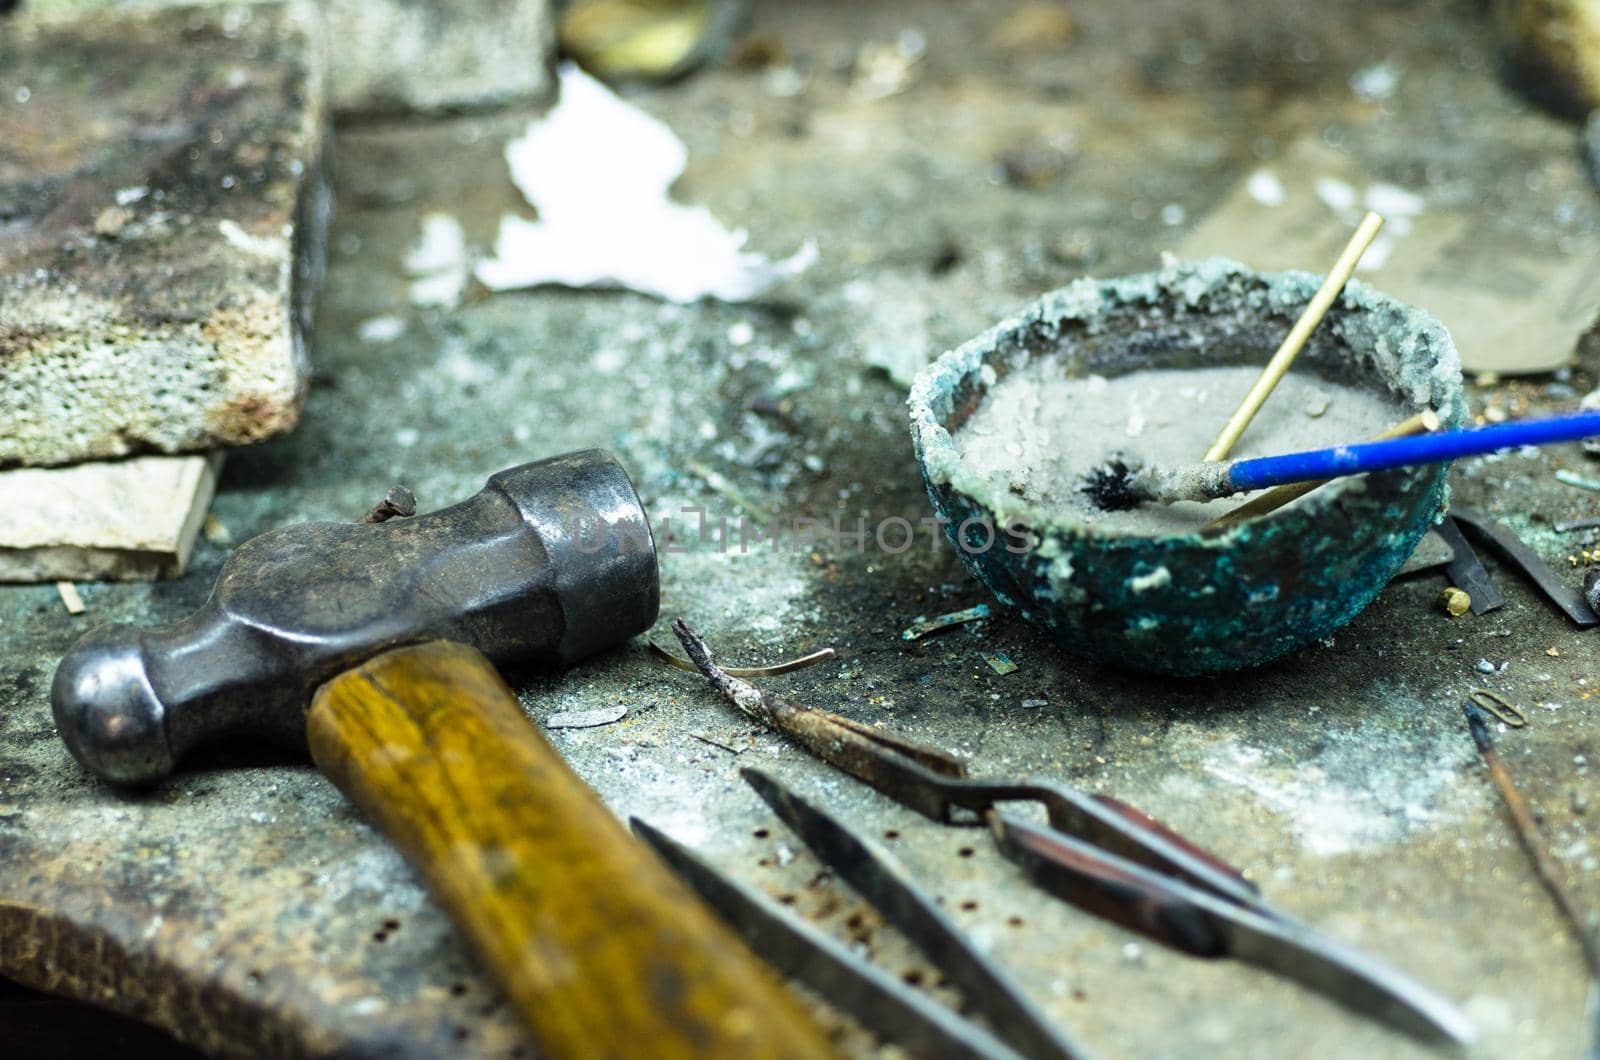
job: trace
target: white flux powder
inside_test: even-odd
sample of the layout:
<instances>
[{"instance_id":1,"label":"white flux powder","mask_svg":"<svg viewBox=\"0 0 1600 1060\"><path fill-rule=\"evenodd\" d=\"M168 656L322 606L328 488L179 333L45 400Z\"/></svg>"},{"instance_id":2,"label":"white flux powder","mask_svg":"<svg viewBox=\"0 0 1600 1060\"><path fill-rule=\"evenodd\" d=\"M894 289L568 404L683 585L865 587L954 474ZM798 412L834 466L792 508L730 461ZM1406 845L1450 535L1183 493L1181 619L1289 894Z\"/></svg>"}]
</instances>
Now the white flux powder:
<instances>
[{"instance_id":1,"label":"white flux powder","mask_svg":"<svg viewBox=\"0 0 1600 1060\"><path fill-rule=\"evenodd\" d=\"M1179 466L1198 462L1260 373L1257 366L1145 371L1118 377L1069 378L1057 357L1040 357L991 386L976 412L953 436L964 465L995 482L1000 482L1041 511L1113 532L1153 536L1191 531L1248 499L1248 494L1205 503L1150 504L1127 512L1102 512L1079 491L1087 472L1118 454L1145 465ZM1230 455L1230 459L1270 455L1367 440L1410 415L1397 400L1292 372L1280 381Z\"/></svg>"}]
</instances>

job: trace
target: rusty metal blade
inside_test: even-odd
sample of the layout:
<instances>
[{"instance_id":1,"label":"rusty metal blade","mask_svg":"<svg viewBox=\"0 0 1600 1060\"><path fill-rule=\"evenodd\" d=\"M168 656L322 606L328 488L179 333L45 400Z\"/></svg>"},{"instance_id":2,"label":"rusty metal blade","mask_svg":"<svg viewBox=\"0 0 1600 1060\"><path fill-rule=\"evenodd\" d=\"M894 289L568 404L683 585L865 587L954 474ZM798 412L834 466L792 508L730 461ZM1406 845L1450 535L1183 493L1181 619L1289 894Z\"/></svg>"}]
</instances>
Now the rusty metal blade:
<instances>
[{"instance_id":1,"label":"rusty metal blade","mask_svg":"<svg viewBox=\"0 0 1600 1060\"><path fill-rule=\"evenodd\" d=\"M896 978L852 954L844 945L788 914L752 890L722 874L685 847L639 819L632 818L631 828L759 954L782 974L801 981L872 1030L916 1055L962 1058L966 1060L1018 1060L1018 1054L992 1036Z\"/></svg>"},{"instance_id":2,"label":"rusty metal blade","mask_svg":"<svg viewBox=\"0 0 1600 1060\"><path fill-rule=\"evenodd\" d=\"M1516 535L1497 521L1482 513L1469 509L1451 508L1451 517L1474 532L1476 536L1490 544L1502 558L1516 567L1554 604L1577 626L1587 628L1600 624L1600 618L1580 593L1571 587Z\"/></svg>"},{"instance_id":3,"label":"rusty metal blade","mask_svg":"<svg viewBox=\"0 0 1600 1060\"><path fill-rule=\"evenodd\" d=\"M996 1035L1021 1054L1034 1058L1053 1057L1068 1060L1085 1055L1053 1026L1001 967L977 950L962 931L940 911L935 901L913 882L904 867L888 854L849 830L842 823L760 771L745 768L740 774L773 810L827 866L847 882L921 950L949 981L960 989L967 1004L984 1016Z\"/></svg>"}]
</instances>

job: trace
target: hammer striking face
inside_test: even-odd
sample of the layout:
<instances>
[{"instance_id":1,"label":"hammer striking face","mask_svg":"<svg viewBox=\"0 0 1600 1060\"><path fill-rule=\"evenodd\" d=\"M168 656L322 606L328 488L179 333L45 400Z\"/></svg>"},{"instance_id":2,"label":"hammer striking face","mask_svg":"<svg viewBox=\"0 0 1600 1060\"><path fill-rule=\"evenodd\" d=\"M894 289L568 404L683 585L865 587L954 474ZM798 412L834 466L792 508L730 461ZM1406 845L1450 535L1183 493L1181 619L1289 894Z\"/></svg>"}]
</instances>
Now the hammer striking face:
<instances>
[{"instance_id":1,"label":"hammer striking face","mask_svg":"<svg viewBox=\"0 0 1600 1060\"><path fill-rule=\"evenodd\" d=\"M77 761L106 780L129 783L152 782L167 774L189 747L214 738L248 734L304 744L306 708L319 685L364 660L395 647L442 639L470 644L498 664L525 661L565 664L623 641L651 626L660 606L657 563L647 517L626 472L607 452L586 450L501 471L478 494L452 507L422 516L369 524L308 523L275 530L244 543L225 563L209 601L191 617L161 628L108 627L89 632L66 654L55 675L51 699L58 729Z\"/></svg>"}]
</instances>

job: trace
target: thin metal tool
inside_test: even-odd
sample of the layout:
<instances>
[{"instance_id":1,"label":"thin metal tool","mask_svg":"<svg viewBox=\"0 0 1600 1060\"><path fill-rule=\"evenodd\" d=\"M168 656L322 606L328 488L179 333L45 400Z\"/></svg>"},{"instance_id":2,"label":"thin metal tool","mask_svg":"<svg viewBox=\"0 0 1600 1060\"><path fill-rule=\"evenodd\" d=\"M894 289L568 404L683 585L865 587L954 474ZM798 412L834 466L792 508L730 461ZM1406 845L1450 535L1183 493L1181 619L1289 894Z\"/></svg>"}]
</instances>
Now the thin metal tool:
<instances>
[{"instance_id":1,"label":"thin metal tool","mask_svg":"<svg viewBox=\"0 0 1600 1060\"><path fill-rule=\"evenodd\" d=\"M849 830L844 824L758 770L741 769L741 776L822 862L835 872L929 956L933 964L961 990L968 1005L983 1015L998 1037L1024 1056L1069 1058L1083 1055L1059 1033L1004 970L981 953L894 857Z\"/></svg>"},{"instance_id":2,"label":"thin metal tool","mask_svg":"<svg viewBox=\"0 0 1600 1060\"><path fill-rule=\"evenodd\" d=\"M986 1031L939 1004L925 994L852 953L850 949L719 871L690 850L635 816L629 820L635 834L658 853L672 870L781 974L799 980L879 1034L916 1055L958 1058L962 1060L1017 1060L1018 1054Z\"/></svg>"},{"instance_id":3,"label":"thin metal tool","mask_svg":"<svg viewBox=\"0 0 1600 1060\"><path fill-rule=\"evenodd\" d=\"M1451 516L1447 516L1433 529L1451 550L1453 557L1445 569L1451 584L1468 593L1471 600L1471 611L1475 616L1504 606L1506 600Z\"/></svg>"},{"instance_id":4,"label":"thin metal tool","mask_svg":"<svg viewBox=\"0 0 1600 1060\"><path fill-rule=\"evenodd\" d=\"M1475 510L1452 507L1451 516L1491 545L1501 557L1521 571L1540 591L1578 626L1584 628L1600 625L1600 618L1581 593L1571 587L1517 536L1499 522Z\"/></svg>"},{"instance_id":5,"label":"thin metal tool","mask_svg":"<svg viewBox=\"0 0 1600 1060\"><path fill-rule=\"evenodd\" d=\"M747 714L793 737L815 755L933 820L949 823L980 820L988 825L1004 855L1023 866L1036 884L1081 908L1197 957L1235 957L1307 985L1365 1016L1376 1017L1417 1036L1466 1043L1474 1037L1472 1025L1455 1006L1416 982L1270 908L1239 872L1129 805L1103 796L1094 797L1059 784L969 779L960 759L850 720L773 697L717 668L703 642L680 619L673 627L688 654L724 696ZM999 811L1003 803L1042 803L1049 823L1046 828Z\"/></svg>"}]
</instances>

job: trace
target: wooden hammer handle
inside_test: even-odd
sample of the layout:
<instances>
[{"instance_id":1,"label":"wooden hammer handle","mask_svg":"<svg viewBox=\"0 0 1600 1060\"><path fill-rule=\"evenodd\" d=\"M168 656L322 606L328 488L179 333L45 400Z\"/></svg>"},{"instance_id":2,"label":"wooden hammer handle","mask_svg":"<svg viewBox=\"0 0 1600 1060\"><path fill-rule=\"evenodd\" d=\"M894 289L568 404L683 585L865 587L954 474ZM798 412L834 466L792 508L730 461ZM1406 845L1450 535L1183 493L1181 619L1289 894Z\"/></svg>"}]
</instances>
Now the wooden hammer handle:
<instances>
[{"instance_id":1,"label":"wooden hammer handle","mask_svg":"<svg viewBox=\"0 0 1600 1060\"><path fill-rule=\"evenodd\" d=\"M637 842L546 742L488 660L471 646L439 641L388 652L327 682L315 695L307 720L311 753L318 766L406 856L524 1017L544 1057L818 1057L834 1052L784 985L649 850Z\"/></svg>"}]
</instances>

